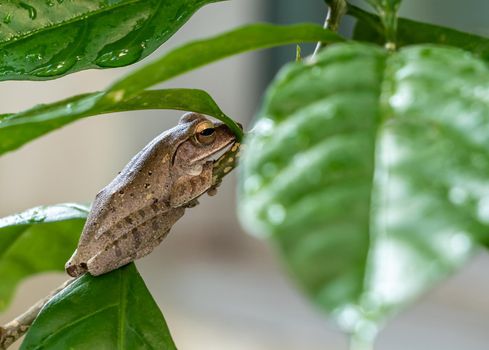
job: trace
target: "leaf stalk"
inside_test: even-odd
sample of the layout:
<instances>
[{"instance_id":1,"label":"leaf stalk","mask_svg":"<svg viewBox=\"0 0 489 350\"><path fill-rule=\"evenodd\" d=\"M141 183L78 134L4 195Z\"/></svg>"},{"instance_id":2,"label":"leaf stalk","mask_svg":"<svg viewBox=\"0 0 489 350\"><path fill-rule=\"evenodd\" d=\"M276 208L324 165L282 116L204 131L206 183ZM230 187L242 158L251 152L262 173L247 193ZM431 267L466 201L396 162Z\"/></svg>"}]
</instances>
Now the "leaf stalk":
<instances>
[{"instance_id":1,"label":"leaf stalk","mask_svg":"<svg viewBox=\"0 0 489 350\"><path fill-rule=\"evenodd\" d=\"M332 0L327 2L328 6L328 10L324 25L324 28L328 29L334 32L338 31L341 21L342 17L346 14L348 6L346 0ZM314 51L313 55L316 55L324 46L324 42L318 42Z\"/></svg>"}]
</instances>

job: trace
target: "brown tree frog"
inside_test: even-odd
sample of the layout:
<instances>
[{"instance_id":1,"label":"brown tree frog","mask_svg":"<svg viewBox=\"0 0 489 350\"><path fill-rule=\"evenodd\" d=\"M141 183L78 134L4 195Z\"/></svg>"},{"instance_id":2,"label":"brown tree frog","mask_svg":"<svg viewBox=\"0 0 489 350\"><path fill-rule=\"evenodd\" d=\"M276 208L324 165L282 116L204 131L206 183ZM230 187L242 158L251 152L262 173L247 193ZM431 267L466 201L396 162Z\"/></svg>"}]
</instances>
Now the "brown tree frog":
<instances>
[{"instance_id":1,"label":"brown tree frog","mask_svg":"<svg viewBox=\"0 0 489 350\"><path fill-rule=\"evenodd\" d=\"M183 216L185 209L196 205L199 196L211 189L213 165L211 157L223 150L235 141L235 137L228 127L221 123L214 123L200 114L188 113L183 116L177 126L161 134L144 147L126 166L113 181L100 191L96 196L76 250L65 267L68 274L76 277L88 272L93 275L101 275L149 254L163 240L177 220Z\"/></svg>"}]
</instances>

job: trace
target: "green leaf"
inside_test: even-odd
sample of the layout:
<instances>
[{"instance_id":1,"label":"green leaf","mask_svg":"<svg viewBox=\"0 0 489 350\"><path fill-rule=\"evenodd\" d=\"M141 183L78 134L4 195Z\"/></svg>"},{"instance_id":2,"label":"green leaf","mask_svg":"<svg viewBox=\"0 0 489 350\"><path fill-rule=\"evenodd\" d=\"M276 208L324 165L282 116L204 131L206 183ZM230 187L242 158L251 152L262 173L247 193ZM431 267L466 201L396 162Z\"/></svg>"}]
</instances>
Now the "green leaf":
<instances>
[{"instance_id":1,"label":"green leaf","mask_svg":"<svg viewBox=\"0 0 489 350\"><path fill-rule=\"evenodd\" d=\"M0 115L0 154L16 149L31 140L80 118L117 111L145 109L175 109L193 111L210 115L226 123L236 134L239 140L242 135L242 130L235 122L224 114L208 94L201 90L175 89L152 91L142 91L142 89L222 58L249 50L305 41L325 41L329 42L342 41L341 37L316 25L307 24L290 26L277 26L262 24L257 24L238 29L217 37L188 44L176 49L157 61L130 75L115 85L106 97L103 92L86 94L51 104L38 106L25 112Z\"/></svg>"},{"instance_id":2,"label":"green leaf","mask_svg":"<svg viewBox=\"0 0 489 350\"><path fill-rule=\"evenodd\" d=\"M72 1L34 0L29 2L7 1L2 3L0 14L0 80L14 79L19 80L46 80L89 68L119 67L134 63L150 54L176 32L199 7L218 0L127 0L102 1L82 0Z\"/></svg>"},{"instance_id":3,"label":"green leaf","mask_svg":"<svg viewBox=\"0 0 489 350\"><path fill-rule=\"evenodd\" d=\"M133 263L112 272L98 277L93 277L87 274L78 279L48 302L34 322L21 346L22 350L40 349L63 350L68 348L80 350L105 349L142 349L171 350L176 349L165 321L161 312L136 269Z\"/></svg>"},{"instance_id":4,"label":"green leaf","mask_svg":"<svg viewBox=\"0 0 489 350\"><path fill-rule=\"evenodd\" d=\"M18 214L6 217L0 219L0 311L5 309L9 302L18 283L23 279L34 274L49 271L64 271L64 265L76 247L85 219L88 213L88 207L76 204L60 204L46 207L37 207Z\"/></svg>"},{"instance_id":5,"label":"green leaf","mask_svg":"<svg viewBox=\"0 0 489 350\"><path fill-rule=\"evenodd\" d=\"M331 313L342 328L369 342L378 328L387 318L439 281L451 274L466 262L477 243L487 243L489 236L489 67L467 52L458 49L427 46L413 46L391 54L375 46L351 43L330 46L319 55L302 63L292 64L280 74L271 87L253 134L248 140L242 163L240 209L241 220L251 231L268 236L277 244L294 276L315 302Z\"/></svg>"},{"instance_id":6,"label":"green leaf","mask_svg":"<svg viewBox=\"0 0 489 350\"><path fill-rule=\"evenodd\" d=\"M489 60L489 39L484 37L459 31L449 28L415 21L407 19L399 18L398 22L397 43L397 47L402 47L415 44L433 43L457 47L472 52L485 60ZM358 19L354 31L354 40L371 42L381 44L385 42L382 26L378 17L356 7L350 5L347 12Z\"/></svg>"},{"instance_id":7,"label":"green leaf","mask_svg":"<svg viewBox=\"0 0 489 350\"><path fill-rule=\"evenodd\" d=\"M161 90L144 91L131 99L116 103L109 100L98 103L103 94L99 92L81 95L51 104L37 106L32 109L19 113L0 116L0 154L13 150L32 140L58 128L82 118L100 114L125 111L147 109L172 109L197 112L210 115L232 126L238 129L241 135L241 129L222 112L212 98L205 91L189 89L168 89Z\"/></svg>"},{"instance_id":8,"label":"green leaf","mask_svg":"<svg viewBox=\"0 0 489 350\"><path fill-rule=\"evenodd\" d=\"M212 38L192 42L174 50L152 63L130 74L112 86L107 97L116 101L132 96L151 86L210 63L233 55L252 50L303 42L312 42L321 41L330 43L344 41L341 37L333 32L324 29L320 26L312 24L303 24L287 26L280 26L268 24L254 24L239 28Z\"/></svg>"}]
</instances>

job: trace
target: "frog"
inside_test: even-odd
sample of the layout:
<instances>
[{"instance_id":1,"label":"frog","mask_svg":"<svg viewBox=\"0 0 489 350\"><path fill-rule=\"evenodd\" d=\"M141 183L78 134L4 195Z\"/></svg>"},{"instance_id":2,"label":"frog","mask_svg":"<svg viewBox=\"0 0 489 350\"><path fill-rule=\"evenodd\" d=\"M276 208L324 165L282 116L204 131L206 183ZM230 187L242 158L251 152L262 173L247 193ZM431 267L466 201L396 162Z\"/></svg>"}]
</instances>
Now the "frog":
<instances>
[{"instance_id":1,"label":"frog","mask_svg":"<svg viewBox=\"0 0 489 350\"><path fill-rule=\"evenodd\" d=\"M96 195L80 237L77 248L65 266L66 272L73 277L78 277L87 273L97 276L107 273L149 254L159 245L168 234L173 225L184 215L186 209L197 205L199 197L209 191L215 192L212 179L214 162L212 158L236 143L236 136L225 124L213 121L201 114L192 112L183 115L176 126L159 135L134 156L118 175Z\"/></svg>"}]
</instances>

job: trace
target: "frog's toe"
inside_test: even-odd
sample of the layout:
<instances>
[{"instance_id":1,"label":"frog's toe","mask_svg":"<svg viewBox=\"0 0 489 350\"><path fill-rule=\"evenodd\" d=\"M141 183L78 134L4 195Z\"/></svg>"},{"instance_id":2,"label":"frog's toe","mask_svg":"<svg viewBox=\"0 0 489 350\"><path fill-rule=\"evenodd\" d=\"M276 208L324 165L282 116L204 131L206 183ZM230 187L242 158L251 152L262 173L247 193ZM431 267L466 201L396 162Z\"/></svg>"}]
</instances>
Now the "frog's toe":
<instances>
[{"instance_id":1,"label":"frog's toe","mask_svg":"<svg viewBox=\"0 0 489 350\"><path fill-rule=\"evenodd\" d=\"M82 275L88 271L87 266L85 263L82 263L78 265L69 263L65 266L65 269L68 274L69 275L73 277L77 277Z\"/></svg>"}]
</instances>

